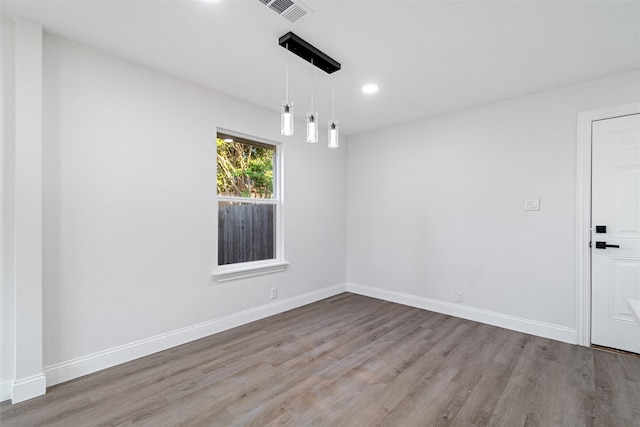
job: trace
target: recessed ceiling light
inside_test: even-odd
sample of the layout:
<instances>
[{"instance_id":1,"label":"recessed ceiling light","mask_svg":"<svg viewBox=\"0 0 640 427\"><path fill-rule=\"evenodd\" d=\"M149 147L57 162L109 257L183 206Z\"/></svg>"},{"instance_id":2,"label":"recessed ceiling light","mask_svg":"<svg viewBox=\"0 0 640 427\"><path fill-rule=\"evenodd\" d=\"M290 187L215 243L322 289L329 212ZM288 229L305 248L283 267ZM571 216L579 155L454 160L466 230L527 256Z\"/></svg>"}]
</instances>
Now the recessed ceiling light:
<instances>
[{"instance_id":1,"label":"recessed ceiling light","mask_svg":"<svg viewBox=\"0 0 640 427\"><path fill-rule=\"evenodd\" d=\"M362 87L362 91L367 94L372 94L377 92L378 90L378 86L375 84L367 84Z\"/></svg>"},{"instance_id":2,"label":"recessed ceiling light","mask_svg":"<svg viewBox=\"0 0 640 427\"><path fill-rule=\"evenodd\" d=\"M224 142L229 143L233 142L233 139L229 138L227 138L223 140Z\"/></svg>"}]
</instances>

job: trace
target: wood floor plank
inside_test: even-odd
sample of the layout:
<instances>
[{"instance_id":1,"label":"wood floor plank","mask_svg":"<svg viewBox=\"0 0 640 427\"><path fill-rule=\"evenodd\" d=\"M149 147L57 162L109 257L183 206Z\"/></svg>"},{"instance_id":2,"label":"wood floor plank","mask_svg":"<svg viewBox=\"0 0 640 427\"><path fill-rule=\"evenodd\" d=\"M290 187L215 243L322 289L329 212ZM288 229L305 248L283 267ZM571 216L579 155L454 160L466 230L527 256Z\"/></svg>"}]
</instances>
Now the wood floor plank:
<instances>
[{"instance_id":1,"label":"wood floor plank","mask_svg":"<svg viewBox=\"0 0 640 427\"><path fill-rule=\"evenodd\" d=\"M575 387L586 392L592 393L595 391L593 351L589 348L577 346L571 346L570 348L569 363L567 363L567 384Z\"/></svg>"},{"instance_id":2,"label":"wood floor plank","mask_svg":"<svg viewBox=\"0 0 640 427\"><path fill-rule=\"evenodd\" d=\"M494 361L490 361L483 366L479 371L475 368L469 369L476 372L476 375L480 375L480 379L471 392L469 397L456 416L455 420L464 424L478 425L483 426L488 424L494 412L495 408L503 394L509 379L513 371L513 367ZM457 380L467 382L464 377Z\"/></svg>"},{"instance_id":3,"label":"wood floor plank","mask_svg":"<svg viewBox=\"0 0 640 427\"><path fill-rule=\"evenodd\" d=\"M4 427L58 426L63 427L124 426L401 426L640 426L640 358L572 345L366 297L346 293L49 388L47 395L15 405L0 403L0 424Z\"/></svg>"},{"instance_id":4,"label":"wood floor plank","mask_svg":"<svg viewBox=\"0 0 640 427\"><path fill-rule=\"evenodd\" d=\"M414 382L406 395L377 425L384 426L399 426L436 425L441 423L439 415L449 401L457 395L461 387L451 381L458 373L457 369L440 365L429 371L418 381Z\"/></svg>"},{"instance_id":5,"label":"wood floor plank","mask_svg":"<svg viewBox=\"0 0 640 427\"><path fill-rule=\"evenodd\" d=\"M509 379L501 395L500 399L496 405L488 423L489 426L524 426L529 412L529 407L530 399L534 392L535 388L536 382L532 377L532 373L519 370L513 373Z\"/></svg>"}]
</instances>

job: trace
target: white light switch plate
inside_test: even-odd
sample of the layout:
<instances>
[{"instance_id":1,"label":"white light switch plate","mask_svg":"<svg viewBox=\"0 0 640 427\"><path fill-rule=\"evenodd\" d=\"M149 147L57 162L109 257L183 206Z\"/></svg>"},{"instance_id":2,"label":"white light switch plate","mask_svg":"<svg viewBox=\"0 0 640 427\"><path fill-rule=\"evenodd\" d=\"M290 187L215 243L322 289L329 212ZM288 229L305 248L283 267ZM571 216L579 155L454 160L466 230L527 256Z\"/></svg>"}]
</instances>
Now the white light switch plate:
<instances>
[{"instance_id":1,"label":"white light switch plate","mask_svg":"<svg viewBox=\"0 0 640 427\"><path fill-rule=\"evenodd\" d=\"M540 199L525 199L524 204L524 210L527 211L539 211L540 209Z\"/></svg>"}]
</instances>

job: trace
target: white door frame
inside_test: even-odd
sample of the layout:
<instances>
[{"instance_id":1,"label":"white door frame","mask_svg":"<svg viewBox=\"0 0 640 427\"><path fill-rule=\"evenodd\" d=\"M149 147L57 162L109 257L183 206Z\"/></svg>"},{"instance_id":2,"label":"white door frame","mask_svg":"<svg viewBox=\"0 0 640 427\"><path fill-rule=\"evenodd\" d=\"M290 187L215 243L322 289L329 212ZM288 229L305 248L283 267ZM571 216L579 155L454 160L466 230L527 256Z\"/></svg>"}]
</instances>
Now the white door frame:
<instances>
[{"instance_id":1,"label":"white door frame","mask_svg":"<svg viewBox=\"0 0 640 427\"><path fill-rule=\"evenodd\" d=\"M590 224L591 220L591 184L592 162L591 148L592 138L592 122L599 120L640 113L640 101L632 103L579 113L577 123L577 230L576 234L577 240L577 323L577 345L591 347L591 263L589 243L591 238Z\"/></svg>"}]
</instances>

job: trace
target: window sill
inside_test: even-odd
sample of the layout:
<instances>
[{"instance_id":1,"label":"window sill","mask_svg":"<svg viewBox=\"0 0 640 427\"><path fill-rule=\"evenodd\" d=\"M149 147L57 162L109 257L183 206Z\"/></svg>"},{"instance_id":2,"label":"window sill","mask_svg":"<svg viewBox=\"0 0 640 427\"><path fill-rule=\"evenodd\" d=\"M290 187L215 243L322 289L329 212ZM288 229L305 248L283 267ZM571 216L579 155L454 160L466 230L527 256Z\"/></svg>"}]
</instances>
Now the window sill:
<instances>
[{"instance_id":1,"label":"window sill","mask_svg":"<svg viewBox=\"0 0 640 427\"><path fill-rule=\"evenodd\" d=\"M224 282L252 277L285 271L289 263L285 261L281 262L272 262L264 264L254 265L250 265L239 267L234 267L227 269L218 270L213 273L213 279L218 282Z\"/></svg>"}]
</instances>

